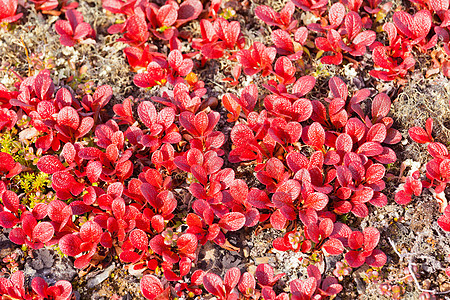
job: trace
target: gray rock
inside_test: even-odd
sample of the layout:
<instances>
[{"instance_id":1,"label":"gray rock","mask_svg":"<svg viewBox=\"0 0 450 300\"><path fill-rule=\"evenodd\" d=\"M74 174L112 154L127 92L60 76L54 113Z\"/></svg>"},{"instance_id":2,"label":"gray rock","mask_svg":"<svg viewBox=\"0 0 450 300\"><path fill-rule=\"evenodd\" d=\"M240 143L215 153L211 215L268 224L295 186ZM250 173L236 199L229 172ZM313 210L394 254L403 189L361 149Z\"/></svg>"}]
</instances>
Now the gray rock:
<instances>
[{"instance_id":1,"label":"gray rock","mask_svg":"<svg viewBox=\"0 0 450 300\"><path fill-rule=\"evenodd\" d=\"M37 254L36 258L31 261L31 267L36 270L41 270L45 268L50 268L53 266L54 262L53 256L48 249L43 248L35 251L38 255Z\"/></svg>"},{"instance_id":2,"label":"gray rock","mask_svg":"<svg viewBox=\"0 0 450 300\"><path fill-rule=\"evenodd\" d=\"M114 271L115 267L115 266L114 262L112 265L107 268L102 272L98 274L94 277L88 280L87 285L88 288L93 288L101 283L108 278L110 274Z\"/></svg>"},{"instance_id":3,"label":"gray rock","mask_svg":"<svg viewBox=\"0 0 450 300\"><path fill-rule=\"evenodd\" d=\"M343 255L342 254L340 255L333 255L325 256L325 265L326 269L325 272L331 272L336 268L336 264L337 262L342 260L343 259Z\"/></svg>"},{"instance_id":4,"label":"gray rock","mask_svg":"<svg viewBox=\"0 0 450 300\"><path fill-rule=\"evenodd\" d=\"M31 278L37 277L37 276L42 278L50 285L54 285L57 281L62 280L66 280L70 282L74 279L77 274L77 272L74 268L72 263L69 258L65 257L60 257L59 255L55 255L55 252L51 249L44 248L33 251L34 258L27 258L25 264L24 275Z\"/></svg>"},{"instance_id":5,"label":"gray rock","mask_svg":"<svg viewBox=\"0 0 450 300\"><path fill-rule=\"evenodd\" d=\"M353 278L355 279L356 284L358 293L360 294L364 294L366 290L366 285L363 280L358 277Z\"/></svg>"},{"instance_id":6,"label":"gray rock","mask_svg":"<svg viewBox=\"0 0 450 300\"><path fill-rule=\"evenodd\" d=\"M0 258L4 258L5 257L13 252L15 247L13 243L12 243L8 240L0 240Z\"/></svg>"},{"instance_id":7,"label":"gray rock","mask_svg":"<svg viewBox=\"0 0 450 300\"><path fill-rule=\"evenodd\" d=\"M80 300L81 298L81 296L79 292L78 291L74 291L73 293L75 297L76 300Z\"/></svg>"},{"instance_id":8,"label":"gray rock","mask_svg":"<svg viewBox=\"0 0 450 300\"><path fill-rule=\"evenodd\" d=\"M133 296L129 294L127 294L123 296L122 299L123 300L132 300L133 298Z\"/></svg>"}]
</instances>

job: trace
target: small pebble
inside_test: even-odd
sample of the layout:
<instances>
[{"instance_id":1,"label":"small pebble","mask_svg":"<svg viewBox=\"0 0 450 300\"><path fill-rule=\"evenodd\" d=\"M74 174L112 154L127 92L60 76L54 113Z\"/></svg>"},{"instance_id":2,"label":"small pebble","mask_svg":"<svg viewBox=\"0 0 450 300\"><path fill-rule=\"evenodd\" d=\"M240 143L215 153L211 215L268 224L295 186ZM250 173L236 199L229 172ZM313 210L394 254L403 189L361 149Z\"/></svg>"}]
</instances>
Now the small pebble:
<instances>
[{"instance_id":1,"label":"small pebble","mask_svg":"<svg viewBox=\"0 0 450 300\"><path fill-rule=\"evenodd\" d=\"M265 257L258 257L253 260L255 260L255 264L257 265L261 264L265 264L270 263L268 262L275 260L271 257L267 257L267 256Z\"/></svg>"},{"instance_id":2,"label":"small pebble","mask_svg":"<svg viewBox=\"0 0 450 300\"><path fill-rule=\"evenodd\" d=\"M241 250L243 250L243 254L245 258L249 257L250 252L248 247L245 247Z\"/></svg>"},{"instance_id":3,"label":"small pebble","mask_svg":"<svg viewBox=\"0 0 450 300\"><path fill-rule=\"evenodd\" d=\"M87 285L88 288L92 288L98 285L108 278L110 274L111 273L112 273L115 268L115 264L113 264L110 266L101 273L95 276L95 277L88 280Z\"/></svg>"}]
</instances>

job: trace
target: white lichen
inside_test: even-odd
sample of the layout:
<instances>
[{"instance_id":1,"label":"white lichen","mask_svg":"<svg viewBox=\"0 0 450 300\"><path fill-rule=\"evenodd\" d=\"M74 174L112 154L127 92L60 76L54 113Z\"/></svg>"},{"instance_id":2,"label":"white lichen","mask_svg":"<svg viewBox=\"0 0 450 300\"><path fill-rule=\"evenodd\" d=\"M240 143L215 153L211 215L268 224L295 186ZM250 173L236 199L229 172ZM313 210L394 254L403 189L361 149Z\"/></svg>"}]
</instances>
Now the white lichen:
<instances>
[{"instance_id":1,"label":"white lichen","mask_svg":"<svg viewBox=\"0 0 450 300\"><path fill-rule=\"evenodd\" d=\"M301 19L304 25L306 26L310 24L315 23L321 19L313 14L314 13L309 12L305 12L301 14Z\"/></svg>"},{"instance_id":2,"label":"white lichen","mask_svg":"<svg viewBox=\"0 0 450 300\"><path fill-rule=\"evenodd\" d=\"M352 64L346 64L343 69L344 75L349 78L353 78L357 77L358 73L356 72L355 68L352 67Z\"/></svg>"}]
</instances>

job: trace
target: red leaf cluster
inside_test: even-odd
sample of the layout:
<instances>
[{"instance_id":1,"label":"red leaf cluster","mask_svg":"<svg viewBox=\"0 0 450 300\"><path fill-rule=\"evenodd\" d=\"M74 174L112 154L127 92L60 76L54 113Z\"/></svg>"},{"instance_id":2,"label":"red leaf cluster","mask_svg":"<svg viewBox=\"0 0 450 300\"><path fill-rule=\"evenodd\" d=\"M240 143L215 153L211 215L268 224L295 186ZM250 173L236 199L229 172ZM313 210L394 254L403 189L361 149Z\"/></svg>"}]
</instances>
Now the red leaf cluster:
<instances>
[{"instance_id":1,"label":"red leaf cluster","mask_svg":"<svg viewBox=\"0 0 450 300\"><path fill-rule=\"evenodd\" d=\"M73 46L77 43L95 43L96 34L91 25L83 21L83 17L81 13L74 9L68 9L65 13L67 20L58 20L55 24L55 28L56 32L60 35L60 41L63 46Z\"/></svg>"},{"instance_id":2,"label":"red leaf cluster","mask_svg":"<svg viewBox=\"0 0 450 300\"><path fill-rule=\"evenodd\" d=\"M273 248L282 251L300 251L307 256L322 251L329 255L343 255L352 269L366 264L378 268L386 263L386 255L377 248L381 233L372 226L356 232L337 220L339 215L351 213L359 219L369 216L369 204L379 207L386 205L385 185L386 165L396 162L396 154L390 147L402 140L389 113L392 100L384 93L374 94L371 89L354 89L362 80L355 80L351 89L340 77L333 77L324 85L321 67L309 72L316 59L325 64L343 65L349 61L356 70L361 61L367 62L367 47L375 66L370 75L384 81L401 79L414 67L418 51L426 53L438 44L433 61L447 76L450 15L448 1L415 1L413 16L399 8L389 15L389 3L380 6L380 0L345 0L328 6L324 0L291 0L279 12L264 4L255 8L255 15L273 30L269 44L244 36L248 28L233 18L233 10L220 0L201 2L197 0L155 2L119 0L103 0L103 7L111 13L122 14L124 19L108 28L108 32L122 34L118 40L129 45L124 51L134 76L133 83L153 94L143 99L128 98L113 106L114 115L104 110L113 98L113 88L106 85L92 88L88 83L75 92L68 87L55 87L49 70L19 80L14 92L0 85L0 133L20 129L19 139L30 149L23 159L17 149L0 151L0 227L11 228L9 239L14 243L36 249L57 243L63 253L74 258L76 268L90 267L103 255L116 256L130 268L164 276L163 282L155 275L143 275L140 292L148 299L200 296L204 290L219 299L316 299L336 296L343 288L334 277L324 277L315 265L308 266L308 279L290 281L290 293L277 294L272 287L284 274L275 275L270 265L260 264L253 274L232 267L223 277L200 270L190 271L197 259L198 247L211 241L225 248L233 247L227 239L229 232L248 227L290 230L273 241ZM428 119L424 128L412 127L408 133L415 142L427 144L432 159L426 164L426 179L421 180L419 170L411 175L394 198L399 204L406 205L425 188L434 188L438 198L450 181L450 161L448 149L432 138L433 120ZM34 0L36 9L55 14L59 4L67 19L56 21L55 28L64 46L95 42L95 32L70 2ZM35 298L70 299L72 291L69 282L61 281L50 287L43 279L33 278L30 291L24 290L24 274L16 271L10 279L0 278L0 293L8 298ZM50 174L51 182L45 203L29 203L27 194L14 177L21 172ZM230 68L223 68L229 85L237 87L246 81L242 90L207 95L212 81L202 82L201 66L216 67L226 60L231 62ZM0 4L0 22L18 21L17 1L3 0ZM301 28L295 17L296 7L312 13L317 21L304 20ZM447 206L438 222L442 229L450 231L450 211ZM197 19L200 29L198 37L188 30L183 25ZM382 44L374 29L380 25L387 34L387 45ZM218 97L228 112L228 125L222 123ZM392 16L392 22L380 23L380 15ZM259 182L255 184L244 172L254 175ZM318 97L324 89L330 91L322 98ZM168 280L177 282L172 288L167 286Z\"/></svg>"},{"instance_id":3,"label":"red leaf cluster","mask_svg":"<svg viewBox=\"0 0 450 300\"><path fill-rule=\"evenodd\" d=\"M11 23L15 22L21 18L23 14L22 13L16 14L18 4L18 0L3 0L1 1L0 2L0 23Z\"/></svg>"}]
</instances>

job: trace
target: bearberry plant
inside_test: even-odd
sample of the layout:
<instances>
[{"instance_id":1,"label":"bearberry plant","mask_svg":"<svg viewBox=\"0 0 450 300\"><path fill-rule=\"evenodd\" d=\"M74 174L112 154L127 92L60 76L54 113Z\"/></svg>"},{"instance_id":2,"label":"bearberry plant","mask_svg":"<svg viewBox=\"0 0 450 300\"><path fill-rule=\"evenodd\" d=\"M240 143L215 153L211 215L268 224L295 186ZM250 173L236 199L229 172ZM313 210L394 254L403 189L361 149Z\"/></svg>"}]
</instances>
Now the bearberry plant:
<instances>
[{"instance_id":1,"label":"bearberry plant","mask_svg":"<svg viewBox=\"0 0 450 300\"><path fill-rule=\"evenodd\" d=\"M264 40L250 37L246 24L234 16L221 0L147 1L102 0L103 9L118 20L106 30L126 46L123 50L135 87L146 97L118 99L109 84L75 91L67 85L55 84L55 70L46 69L18 78L14 87L8 88L0 84L0 225L14 244L32 249L54 246L71 259L78 270L94 267L99 253L144 273L139 287L146 299L192 298L208 294L220 299L326 299L336 297L344 288L339 282L354 269L366 265L379 269L387 262L387 255L379 248L380 232L376 227L351 227L391 200L385 192L387 167L398 160L393 147L403 139L390 116L391 94L371 88L358 87L339 76L319 76L312 66L322 64L361 70L360 65L371 65L367 78L401 85L415 65L419 56L440 50L444 58L437 67L449 77L449 37L450 13L448 1L411 1L408 12L400 5L387 21L380 16L387 15L390 5L380 7L380 1L288 1L280 11L266 5L254 5L255 21L272 34ZM340 261L333 272L327 272L311 259L303 277L288 281L285 291L274 285L287 274L277 274L269 264L259 264L254 273L233 267L223 276L198 268L198 250L208 242L232 250L229 234L247 227L256 231L269 227L279 231L281 235L270 242L275 250L301 253L305 257L337 256ZM105 41L96 36L102 29L86 22L77 3L64 1L28 1L0 0L0 20L5 30L13 30L31 4L42 13L58 16L52 34L58 34L61 47L88 47ZM428 151L433 158L426 164L426 179L415 171L395 196L395 202L406 205L426 187L441 195L450 181L450 157L446 146L433 140L431 118L423 129L415 126L408 133L415 142L428 144ZM0 294L6 299L72 299L72 285L63 279L50 287L43 278L35 277L27 285L23 272L15 269L10 276L0 278ZM220 106L213 104L211 83L204 76L204 68L226 64L226 78L213 82L221 87ZM443 230L450 231L450 209L447 205L438 221ZM252 178L243 177L238 167L248 167ZM301 20L298 13L304 13L314 21Z\"/></svg>"}]
</instances>

